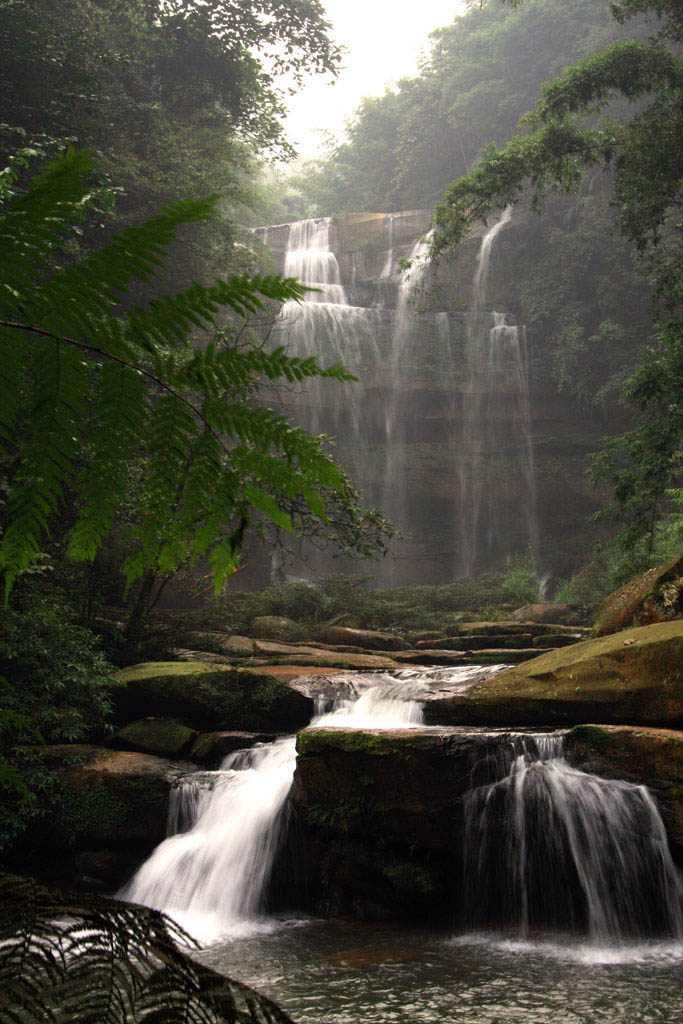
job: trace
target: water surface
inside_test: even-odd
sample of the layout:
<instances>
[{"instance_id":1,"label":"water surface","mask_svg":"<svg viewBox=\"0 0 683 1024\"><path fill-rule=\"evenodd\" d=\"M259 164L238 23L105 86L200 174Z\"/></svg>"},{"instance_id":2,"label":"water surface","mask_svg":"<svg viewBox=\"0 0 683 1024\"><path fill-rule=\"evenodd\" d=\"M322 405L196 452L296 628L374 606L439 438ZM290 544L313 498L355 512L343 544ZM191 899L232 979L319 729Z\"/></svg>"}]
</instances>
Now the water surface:
<instances>
[{"instance_id":1,"label":"water surface","mask_svg":"<svg viewBox=\"0 0 683 1024\"><path fill-rule=\"evenodd\" d=\"M298 1024L535 1024L679 1024L683 1021L683 942L643 942L609 947L587 946L575 937L553 939L546 936L524 942L502 935L470 935L453 938L421 929L375 924L301 921L284 923L275 931L232 940L202 951L200 960L258 989L277 1001Z\"/></svg>"}]
</instances>

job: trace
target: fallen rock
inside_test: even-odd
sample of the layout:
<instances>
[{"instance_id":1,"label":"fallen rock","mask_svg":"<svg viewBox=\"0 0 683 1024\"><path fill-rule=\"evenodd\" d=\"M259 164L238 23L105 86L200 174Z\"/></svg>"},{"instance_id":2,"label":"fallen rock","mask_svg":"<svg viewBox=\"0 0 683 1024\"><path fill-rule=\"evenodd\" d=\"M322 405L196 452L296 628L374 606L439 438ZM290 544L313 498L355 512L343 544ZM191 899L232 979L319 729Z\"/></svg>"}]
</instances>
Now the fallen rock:
<instances>
[{"instance_id":1,"label":"fallen rock","mask_svg":"<svg viewBox=\"0 0 683 1024\"><path fill-rule=\"evenodd\" d=\"M537 603L523 606L512 612L512 619L521 622L531 621L538 623L564 624L568 625L581 624L585 619L585 612L578 606L574 605L550 603Z\"/></svg>"},{"instance_id":2,"label":"fallen rock","mask_svg":"<svg viewBox=\"0 0 683 1024\"><path fill-rule=\"evenodd\" d=\"M119 671L118 678L124 685L116 688L112 695L118 719L125 721L153 714L177 718L195 729L208 729L274 732L293 732L307 725L313 714L313 703L281 680L261 671L250 669L234 669L227 665L197 661L144 663Z\"/></svg>"},{"instance_id":3,"label":"fallen rock","mask_svg":"<svg viewBox=\"0 0 683 1024\"><path fill-rule=\"evenodd\" d=\"M181 758L187 753L198 735L196 731L173 719L165 718L147 718L132 722L116 732L108 741L108 746L120 749L138 751L168 758Z\"/></svg>"},{"instance_id":4,"label":"fallen rock","mask_svg":"<svg viewBox=\"0 0 683 1024\"><path fill-rule=\"evenodd\" d=\"M386 651L400 650L406 646L404 642L394 634L360 629L355 629L343 626L331 626L324 631L323 638L327 643L351 645L364 649Z\"/></svg>"},{"instance_id":5,"label":"fallen rock","mask_svg":"<svg viewBox=\"0 0 683 1024\"><path fill-rule=\"evenodd\" d=\"M683 555L665 565L649 570L628 583L607 598L599 609L595 622L594 629L596 635L603 636L631 627L683 618Z\"/></svg>"},{"instance_id":6,"label":"fallen rock","mask_svg":"<svg viewBox=\"0 0 683 1024\"><path fill-rule=\"evenodd\" d=\"M679 621L632 629L612 636L587 641L547 653L476 684L464 694L429 703L425 708L426 720L431 723L512 726L559 726L592 722L658 725L675 725L683 723L683 622Z\"/></svg>"},{"instance_id":7,"label":"fallen rock","mask_svg":"<svg viewBox=\"0 0 683 1024\"><path fill-rule=\"evenodd\" d=\"M568 734L565 740L565 752L570 763L583 770L607 777L623 779L648 786L653 792L660 807L674 855L683 862L683 731L634 726L589 724L576 726Z\"/></svg>"}]
</instances>

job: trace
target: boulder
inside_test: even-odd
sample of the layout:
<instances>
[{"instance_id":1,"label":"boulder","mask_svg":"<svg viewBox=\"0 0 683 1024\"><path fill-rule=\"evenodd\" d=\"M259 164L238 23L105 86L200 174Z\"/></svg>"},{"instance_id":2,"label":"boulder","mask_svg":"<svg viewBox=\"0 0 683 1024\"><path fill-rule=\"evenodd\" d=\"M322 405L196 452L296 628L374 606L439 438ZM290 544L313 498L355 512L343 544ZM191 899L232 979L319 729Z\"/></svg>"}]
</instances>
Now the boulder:
<instances>
[{"instance_id":1,"label":"boulder","mask_svg":"<svg viewBox=\"0 0 683 1024\"><path fill-rule=\"evenodd\" d=\"M187 756L191 761L211 769L219 767L224 758L235 751L251 747L260 742L265 743L275 740L275 735L271 734L234 731L235 732L213 732L200 734L192 746Z\"/></svg>"},{"instance_id":2,"label":"boulder","mask_svg":"<svg viewBox=\"0 0 683 1024\"><path fill-rule=\"evenodd\" d=\"M683 731L634 726L589 724L576 726L568 734L565 740L566 757L577 768L607 777L623 779L648 786L654 794L660 807L674 855L683 862Z\"/></svg>"},{"instance_id":3,"label":"boulder","mask_svg":"<svg viewBox=\"0 0 683 1024\"><path fill-rule=\"evenodd\" d=\"M302 635L302 627L297 623L289 618L281 616L259 616L252 619L250 630L254 637L267 638L299 639Z\"/></svg>"},{"instance_id":4,"label":"boulder","mask_svg":"<svg viewBox=\"0 0 683 1024\"><path fill-rule=\"evenodd\" d=\"M563 624L570 625L579 624L584 621L584 615L581 608L574 605L550 603L538 603L523 606L512 612L512 618L517 621L522 622L530 621L540 623Z\"/></svg>"},{"instance_id":5,"label":"boulder","mask_svg":"<svg viewBox=\"0 0 683 1024\"><path fill-rule=\"evenodd\" d=\"M123 883L166 835L170 789L192 767L146 754L80 744L41 747L35 752L51 774L50 805L21 837L21 846L9 854L8 859L19 871L71 886L76 885L113 890Z\"/></svg>"},{"instance_id":6,"label":"boulder","mask_svg":"<svg viewBox=\"0 0 683 1024\"><path fill-rule=\"evenodd\" d=\"M549 652L473 685L466 693L430 703L424 709L429 723L513 726L561 726L593 722L653 725L675 725L683 723L683 621L643 627Z\"/></svg>"},{"instance_id":7,"label":"boulder","mask_svg":"<svg viewBox=\"0 0 683 1024\"><path fill-rule=\"evenodd\" d=\"M396 918L450 913L460 885L462 795L471 785L472 767L485 738L456 729L363 730L312 728L299 733L297 741L298 760L291 793L293 832L299 838L295 856L305 877L311 911L374 918Z\"/></svg>"},{"instance_id":8,"label":"boulder","mask_svg":"<svg viewBox=\"0 0 683 1024\"><path fill-rule=\"evenodd\" d=\"M261 671L250 669L234 669L227 665L197 661L143 663L118 672L118 678L122 684L112 692L117 715L120 720L128 721L152 714L177 718L195 729L207 729L274 732L293 732L307 725L313 713L313 703L281 680Z\"/></svg>"},{"instance_id":9,"label":"boulder","mask_svg":"<svg viewBox=\"0 0 683 1024\"><path fill-rule=\"evenodd\" d=\"M683 618L683 555L665 565L649 570L628 583L607 598L599 609L594 626L595 634L599 636L607 635L626 628Z\"/></svg>"},{"instance_id":10,"label":"boulder","mask_svg":"<svg viewBox=\"0 0 683 1024\"><path fill-rule=\"evenodd\" d=\"M114 734L107 745L120 749L138 751L169 758L179 758L186 755L198 735L196 731L173 719L165 718L145 718L128 724Z\"/></svg>"},{"instance_id":11,"label":"boulder","mask_svg":"<svg viewBox=\"0 0 683 1024\"><path fill-rule=\"evenodd\" d=\"M364 649L385 651L402 650L406 644L401 639L393 634L369 630L357 629L337 625L329 627L324 631L323 638L328 643L337 645L352 645Z\"/></svg>"}]
</instances>

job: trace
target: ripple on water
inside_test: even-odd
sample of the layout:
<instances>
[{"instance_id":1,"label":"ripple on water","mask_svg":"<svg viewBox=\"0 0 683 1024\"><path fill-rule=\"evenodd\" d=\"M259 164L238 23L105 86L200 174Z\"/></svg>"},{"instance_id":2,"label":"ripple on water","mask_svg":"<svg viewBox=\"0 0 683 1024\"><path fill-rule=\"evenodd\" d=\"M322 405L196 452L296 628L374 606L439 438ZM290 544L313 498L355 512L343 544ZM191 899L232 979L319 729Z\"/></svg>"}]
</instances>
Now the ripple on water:
<instances>
[{"instance_id":1,"label":"ripple on water","mask_svg":"<svg viewBox=\"0 0 683 1024\"><path fill-rule=\"evenodd\" d=\"M406 927L311 921L304 927L281 926L280 932L240 939L212 947L201 954L201 959L271 995L300 1024L528 1024L674 1024L683 1020L683 943L641 942L610 948L585 945L571 938L537 938L522 942L503 935L472 934L451 938Z\"/></svg>"}]
</instances>

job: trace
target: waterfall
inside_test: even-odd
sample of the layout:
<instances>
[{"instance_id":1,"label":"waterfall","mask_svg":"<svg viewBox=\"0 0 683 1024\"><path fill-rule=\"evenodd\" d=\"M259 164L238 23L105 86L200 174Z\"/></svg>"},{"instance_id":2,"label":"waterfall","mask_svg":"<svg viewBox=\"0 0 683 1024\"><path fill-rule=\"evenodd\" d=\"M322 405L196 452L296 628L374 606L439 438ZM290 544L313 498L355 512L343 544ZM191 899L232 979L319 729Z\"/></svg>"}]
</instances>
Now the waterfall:
<instances>
[{"instance_id":1,"label":"waterfall","mask_svg":"<svg viewBox=\"0 0 683 1024\"><path fill-rule=\"evenodd\" d=\"M331 218L320 218L291 223L283 272L318 290L308 292L304 302L288 301L282 308L280 322L290 354L304 358L315 355L323 365L341 363L353 373L365 377L379 365L377 311L349 305L345 289L341 282L339 265L330 243ZM311 406L303 419L305 427L317 433L328 432L357 447L366 441L364 422L366 412L362 389L352 383L346 385L313 378L305 384L303 402ZM363 462L359 459L357 464L347 467L358 483L363 483Z\"/></svg>"},{"instance_id":2,"label":"waterfall","mask_svg":"<svg viewBox=\"0 0 683 1024\"><path fill-rule=\"evenodd\" d=\"M388 214L389 247L384 264L379 276L380 280L385 280L389 278L393 275L394 259L394 213Z\"/></svg>"},{"instance_id":3,"label":"waterfall","mask_svg":"<svg viewBox=\"0 0 683 1024\"><path fill-rule=\"evenodd\" d=\"M200 784L192 777L181 784L169 806L169 824L175 828L184 826L187 830L171 836L161 843L120 894L121 898L168 912L193 934L207 939L227 934L243 934L269 926L263 916L265 893L282 835L285 805L296 766L295 735L229 754L218 772L202 773ZM402 688L385 684L365 692L359 699L339 701L330 713L317 716L311 724L329 727L366 728L412 728L424 723L420 706L416 701L402 699Z\"/></svg>"},{"instance_id":4,"label":"waterfall","mask_svg":"<svg viewBox=\"0 0 683 1024\"><path fill-rule=\"evenodd\" d=\"M538 531L536 489L529 402L526 338L524 329L508 322L504 314L487 309L487 288L490 260L496 238L511 221L511 210L509 206L482 238L473 285L473 300L468 319L466 345L466 373L458 464L460 501L459 528L463 575L471 576L500 562L511 551L527 547L536 566L538 557Z\"/></svg>"},{"instance_id":5,"label":"waterfall","mask_svg":"<svg viewBox=\"0 0 683 1024\"><path fill-rule=\"evenodd\" d=\"M591 775L573 768L563 756L563 739L559 736L519 736L501 752L500 746L475 767L480 783L465 797L464 862L465 920L469 925L514 927L523 938L538 925L588 934L591 940L604 945L628 937L656 934L683 937L683 881L671 858L664 826L655 802L646 787Z\"/></svg>"},{"instance_id":6,"label":"waterfall","mask_svg":"<svg viewBox=\"0 0 683 1024\"><path fill-rule=\"evenodd\" d=\"M410 475L406 448L410 438L410 420L406 413L405 393L407 385L413 384L411 367L416 361L410 350L416 341L416 329L420 315L419 304L429 269L428 255L431 238L431 231L425 239L418 239L409 253L408 264L400 275L389 359L387 369L388 396L385 407L385 477L382 506L394 523L407 534L411 528L407 508L409 495ZM388 566L391 585L399 582L402 575L396 561L392 561Z\"/></svg>"}]
</instances>

